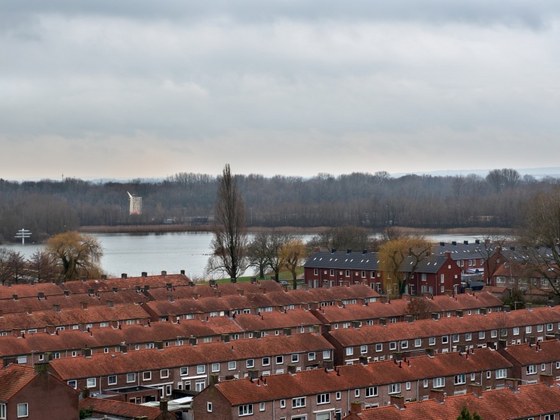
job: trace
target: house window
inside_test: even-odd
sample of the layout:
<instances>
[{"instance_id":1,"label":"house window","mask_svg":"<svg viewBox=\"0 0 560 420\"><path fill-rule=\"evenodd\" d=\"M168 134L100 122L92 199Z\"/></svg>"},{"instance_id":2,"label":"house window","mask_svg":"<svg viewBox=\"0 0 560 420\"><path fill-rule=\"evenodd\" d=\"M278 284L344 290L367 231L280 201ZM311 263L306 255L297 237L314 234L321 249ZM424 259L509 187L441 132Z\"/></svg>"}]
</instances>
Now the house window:
<instances>
[{"instance_id":1,"label":"house window","mask_svg":"<svg viewBox=\"0 0 560 420\"><path fill-rule=\"evenodd\" d=\"M445 378L443 377L433 378L433 387L436 388L441 388L445 386Z\"/></svg>"},{"instance_id":2,"label":"house window","mask_svg":"<svg viewBox=\"0 0 560 420\"><path fill-rule=\"evenodd\" d=\"M285 399L281 399L279 402L280 408L285 408L286 406L286 401Z\"/></svg>"},{"instance_id":3,"label":"house window","mask_svg":"<svg viewBox=\"0 0 560 420\"><path fill-rule=\"evenodd\" d=\"M306 397L300 397L296 398L293 398L292 401L292 408L298 408L305 407L306 403Z\"/></svg>"},{"instance_id":4,"label":"house window","mask_svg":"<svg viewBox=\"0 0 560 420\"><path fill-rule=\"evenodd\" d=\"M542 325L537 325L537 332L543 332L544 326Z\"/></svg>"},{"instance_id":5,"label":"house window","mask_svg":"<svg viewBox=\"0 0 560 420\"><path fill-rule=\"evenodd\" d=\"M73 387L71 388L77 389L77 381L75 380L71 380L67 381L68 386ZM2 419L1 416L0 419Z\"/></svg>"},{"instance_id":6,"label":"house window","mask_svg":"<svg viewBox=\"0 0 560 420\"><path fill-rule=\"evenodd\" d=\"M245 416L252 415L253 413L253 404L243 404L245 405L240 405L238 408L238 412L239 416Z\"/></svg>"},{"instance_id":7,"label":"house window","mask_svg":"<svg viewBox=\"0 0 560 420\"><path fill-rule=\"evenodd\" d=\"M472 339L472 333L465 333L465 341L471 341Z\"/></svg>"},{"instance_id":8,"label":"house window","mask_svg":"<svg viewBox=\"0 0 560 420\"><path fill-rule=\"evenodd\" d=\"M326 360L330 359L331 357L331 351L329 350L324 350L323 353L323 359Z\"/></svg>"},{"instance_id":9,"label":"house window","mask_svg":"<svg viewBox=\"0 0 560 420\"><path fill-rule=\"evenodd\" d=\"M18 403L17 406L17 417L20 418L28 417L29 413L28 407L28 403Z\"/></svg>"},{"instance_id":10,"label":"house window","mask_svg":"<svg viewBox=\"0 0 560 420\"><path fill-rule=\"evenodd\" d=\"M330 403L330 394L328 393L324 393L322 394L318 394L317 397L317 405Z\"/></svg>"},{"instance_id":11,"label":"house window","mask_svg":"<svg viewBox=\"0 0 560 420\"><path fill-rule=\"evenodd\" d=\"M424 379L423 382L423 387L426 388L429 386L429 381L428 379Z\"/></svg>"},{"instance_id":12,"label":"house window","mask_svg":"<svg viewBox=\"0 0 560 420\"><path fill-rule=\"evenodd\" d=\"M396 350L397 348L397 343L395 342L390 342L389 345L389 349L392 350Z\"/></svg>"},{"instance_id":13,"label":"house window","mask_svg":"<svg viewBox=\"0 0 560 420\"><path fill-rule=\"evenodd\" d=\"M436 343L436 338L434 337L429 337L429 345L435 345Z\"/></svg>"},{"instance_id":14,"label":"house window","mask_svg":"<svg viewBox=\"0 0 560 420\"><path fill-rule=\"evenodd\" d=\"M236 361L228 361L228 370L235 370L236 368Z\"/></svg>"},{"instance_id":15,"label":"house window","mask_svg":"<svg viewBox=\"0 0 560 420\"><path fill-rule=\"evenodd\" d=\"M283 356L276 356L276 364L282 364L284 363L284 359Z\"/></svg>"},{"instance_id":16,"label":"house window","mask_svg":"<svg viewBox=\"0 0 560 420\"><path fill-rule=\"evenodd\" d=\"M263 357L262 360L262 365L265 366L269 366L270 364L270 357Z\"/></svg>"},{"instance_id":17,"label":"house window","mask_svg":"<svg viewBox=\"0 0 560 420\"><path fill-rule=\"evenodd\" d=\"M395 384L390 384L388 387L388 393L391 394L399 394L401 391L401 384L399 383L393 383Z\"/></svg>"},{"instance_id":18,"label":"house window","mask_svg":"<svg viewBox=\"0 0 560 420\"><path fill-rule=\"evenodd\" d=\"M127 373L126 379L127 383L131 383L136 381L136 373Z\"/></svg>"},{"instance_id":19,"label":"house window","mask_svg":"<svg viewBox=\"0 0 560 420\"><path fill-rule=\"evenodd\" d=\"M491 338L496 338L497 336L497 330L491 330Z\"/></svg>"},{"instance_id":20,"label":"house window","mask_svg":"<svg viewBox=\"0 0 560 420\"><path fill-rule=\"evenodd\" d=\"M335 395L336 400L341 400L342 393L339 391L337 391Z\"/></svg>"},{"instance_id":21,"label":"house window","mask_svg":"<svg viewBox=\"0 0 560 420\"><path fill-rule=\"evenodd\" d=\"M180 367L180 374L181 376L185 376L188 375L188 367Z\"/></svg>"},{"instance_id":22,"label":"house window","mask_svg":"<svg viewBox=\"0 0 560 420\"><path fill-rule=\"evenodd\" d=\"M452 340L454 343L459 342L460 337L459 334L453 334L452 336Z\"/></svg>"},{"instance_id":23,"label":"house window","mask_svg":"<svg viewBox=\"0 0 560 420\"><path fill-rule=\"evenodd\" d=\"M205 365L197 365L196 371L198 372L196 373L200 375L205 373Z\"/></svg>"},{"instance_id":24,"label":"house window","mask_svg":"<svg viewBox=\"0 0 560 420\"><path fill-rule=\"evenodd\" d=\"M457 374L459 375L455 375L454 384L457 385L461 385L466 383L466 375L464 374Z\"/></svg>"},{"instance_id":25,"label":"house window","mask_svg":"<svg viewBox=\"0 0 560 420\"><path fill-rule=\"evenodd\" d=\"M88 378L86 381L86 387L89 388L95 388L96 386L96 378Z\"/></svg>"},{"instance_id":26,"label":"house window","mask_svg":"<svg viewBox=\"0 0 560 420\"><path fill-rule=\"evenodd\" d=\"M142 375L142 379L145 381L148 381L152 379L152 375L151 371L144 371Z\"/></svg>"},{"instance_id":27,"label":"house window","mask_svg":"<svg viewBox=\"0 0 560 420\"><path fill-rule=\"evenodd\" d=\"M449 340L449 337L447 336L442 336L441 339L442 344L448 344Z\"/></svg>"},{"instance_id":28,"label":"house window","mask_svg":"<svg viewBox=\"0 0 560 420\"><path fill-rule=\"evenodd\" d=\"M366 388L365 395L367 397L373 397L378 396L378 390L377 386L371 386Z\"/></svg>"},{"instance_id":29,"label":"house window","mask_svg":"<svg viewBox=\"0 0 560 420\"><path fill-rule=\"evenodd\" d=\"M406 382L405 387L407 391L411 390L411 382Z\"/></svg>"},{"instance_id":30,"label":"house window","mask_svg":"<svg viewBox=\"0 0 560 420\"><path fill-rule=\"evenodd\" d=\"M532 331L532 326L526 326L526 333L531 333Z\"/></svg>"},{"instance_id":31,"label":"house window","mask_svg":"<svg viewBox=\"0 0 560 420\"><path fill-rule=\"evenodd\" d=\"M507 369L503 369L503 368L501 369L497 369L495 373L496 380L497 379L505 379L507 376Z\"/></svg>"},{"instance_id":32,"label":"house window","mask_svg":"<svg viewBox=\"0 0 560 420\"><path fill-rule=\"evenodd\" d=\"M115 375L109 375L108 378L108 385L116 385L117 383L117 376Z\"/></svg>"},{"instance_id":33,"label":"house window","mask_svg":"<svg viewBox=\"0 0 560 420\"><path fill-rule=\"evenodd\" d=\"M363 354L367 354L368 350L368 346L366 345L361 345L360 348L360 353Z\"/></svg>"},{"instance_id":34,"label":"house window","mask_svg":"<svg viewBox=\"0 0 560 420\"><path fill-rule=\"evenodd\" d=\"M349 270L345 270L345 277L350 277L350 271Z\"/></svg>"},{"instance_id":35,"label":"house window","mask_svg":"<svg viewBox=\"0 0 560 420\"><path fill-rule=\"evenodd\" d=\"M255 362L254 364L254 359L247 359L246 362L246 368L250 368L248 369L254 368Z\"/></svg>"},{"instance_id":36,"label":"house window","mask_svg":"<svg viewBox=\"0 0 560 420\"><path fill-rule=\"evenodd\" d=\"M528 375L535 374L537 373L537 369L536 365L528 365L526 369Z\"/></svg>"},{"instance_id":37,"label":"house window","mask_svg":"<svg viewBox=\"0 0 560 420\"><path fill-rule=\"evenodd\" d=\"M361 397L360 396L360 389L355 389L354 397L357 398Z\"/></svg>"},{"instance_id":38,"label":"house window","mask_svg":"<svg viewBox=\"0 0 560 420\"><path fill-rule=\"evenodd\" d=\"M213 406L212 402L207 402L207 412L211 413L213 410Z\"/></svg>"},{"instance_id":39,"label":"house window","mask_svg":"<svg viewBox=\"0 0 560 420\"><path fill-rule=\"evenodd\" d=\"M383 344L381 343L377 343L375 347L376 352L381 352L383 349Z\"/></svg>"},{"instance_id":40,"label":"house window","mask_svg":"<svg viewBox=\"0 0 560 420\"><path fill-rule=\"evenodd\" d=\"M546 323L546 330L550 332L551 331L553 330L553 325L552 323L548 323L547 325Z\"/></svg>"},{"instance_id":41,"label":"house window","mask_svg":"<svg viewBox=\"0 0 560 420\"><path fill-rule=\"evenodd\" d=\"M0 420L5 420L6 418L6 404L2 403L0 403Z\"/></svg>"},{"instance_id":42,"label":"house window","mask_svg":"<svg viewBox=\"0 0 560 420\"><path fill-rule=\"evenodd\" d=\"M422 339L418 338L416 339L415 340L415 344L414 342L415 347L421 347L422 343Z\"/></svg>"},{"instance_id":43,"label":"house window","mask_svg":"<svg viewBox=\"0 0 560 420\"><path fill-rule=\"evenodd\" d=\"M491 371L487 371L486 373L486 377L487 379L491 379L492 373Z\"/></svg>"},{"instance_id":44,"label":"house window","mask_svg":"<svg viewBox=\"0 0 560 420\"><path fill-rule=\"evenodd\" d=\"M480 331L478 334L479 341L480 340L485 339L485 331Z\"/></svg>"},{"instance_id":45,"label":"house window","mask_svg":"<svg viewBox=\"0 0 560 420\"><path fill-rule=\"evenodd\" d=\"M314 352L309 352L308 355L308 361L314 361L316 358L316 353Z\"/></svg>"},{"instance_id":46,"label":"house window","mask_svg":"<svg viewBox=\"0 0 560 420\"><path fill-rule=\"evenodd\" d=\"M160 372L160 378L168 378L169 376L169 369L161 369Z\"/></svg>"},{"instance_id":47,"label":"house window","mask_svg":"<svg viewBox=\"0 0 560 420\"><path fill-rule=\"evenodd\" d=\"M512 332L514 336L515 336L519 335L520 331L519 327L514 327Z\"/></svg>"},{"instance_id":48,"label":"house window","mask_svg":"<svg viewBox=\"0 0 560 420\"><path fill-rule=\"evenodd\" d=\"M404 340L402 341L401 342L401 349L407 349L408 347L408 341Z\"/></svg>"},{"instance_id":49,"label":"house window","mask_svg":"<svg viewBox=\"0 0 560 420\"><path fill-rule=\"evenodd\" d=\"M261 412L266 410L266 403L264 402L260 402L259 405L259 411L261 411Z\"/></svg>"},{"instance_id":50,"label":"house window","mask_svg":"<svg viewBox=\"0 0 560 420\"><path fill-rule=\"evenodd\" d=\"M318 274L318 270L316 267L314 270L314 275L317 276Z\"/></svg>"},{"instance_id":51,"label":"house window","mask_svg":"<svg viewBox=\"0 0 560 420\"><path fill-rule=\"evenodd\" d=\"M353 355L353 347L347 347L345 350L345 352L346 356L350 356Z\"/></svg>"},{"instance_id":52,"label":"house window","mask_svg":"<svg viewBox=\"0 0 560 420\"><path fill-rule=\"evenodd\" d=\"M295 363L299 362L299 354L292 354L291 357L291 362L293 363Z\"/></svg>"}]
</instances>

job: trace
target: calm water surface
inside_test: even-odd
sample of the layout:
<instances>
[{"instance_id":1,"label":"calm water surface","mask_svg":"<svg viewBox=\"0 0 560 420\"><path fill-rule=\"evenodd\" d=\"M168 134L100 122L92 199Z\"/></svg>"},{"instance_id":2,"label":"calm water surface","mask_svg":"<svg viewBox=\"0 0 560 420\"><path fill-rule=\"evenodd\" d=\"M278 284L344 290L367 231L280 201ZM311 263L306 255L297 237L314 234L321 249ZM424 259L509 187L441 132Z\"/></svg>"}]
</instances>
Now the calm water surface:
<instances>
[{"instance_id":1,"label":"calm water surface","mask_svg":"<svg viewBox=\"0 0 560 420\"><path fill-rule=\"evenodd\" d=\"M139 276L143 272L150 274L159 274L163 269L169 273L178 273L183 269L190 278L199 278L204 277L205 269L210 253L210 247L213 235L208 232L198 233L186 232L178 233L132 235L128 234L93 234L99 241L103 249L103 256L101 262L103 270L112 276L119 276L124 272L131 276ZM434 235L426 238L435 242L446 242L482 239L482 235L463 236L459 235ZM19 252L28 257L38 250L43 249L43 245L25 244L3 245L2 247ZM303 241L308 241L314 235L299 235Z\"/></svg>"}]
</instances>

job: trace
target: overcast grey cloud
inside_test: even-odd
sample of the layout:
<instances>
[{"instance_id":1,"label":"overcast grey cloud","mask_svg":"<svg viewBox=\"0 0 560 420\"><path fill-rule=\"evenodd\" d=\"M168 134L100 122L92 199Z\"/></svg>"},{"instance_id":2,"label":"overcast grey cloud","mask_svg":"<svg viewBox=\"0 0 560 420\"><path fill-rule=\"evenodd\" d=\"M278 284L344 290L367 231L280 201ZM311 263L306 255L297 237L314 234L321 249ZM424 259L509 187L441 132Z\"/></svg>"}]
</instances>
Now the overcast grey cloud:
<instances>
[{"instance_id":1,"label":"overcast grey cloud","mask_svg":"<svg viewBox=\"0 0 560 420\"><path fill-rule=\"evenodd\" d=\"M106 177L132 178L166 176L180 171L218 174L227 161L235 172L310 176L319 172L341 173L386 171L401 172L481 168L558 166L560 89L560 1L420 1L401 0L388 2L225 1L209 2L165 1L36 1L4 1L0 7L0 159L1 177L12 179L70 176L89 178Z\"/></svg>"}]
</instances>

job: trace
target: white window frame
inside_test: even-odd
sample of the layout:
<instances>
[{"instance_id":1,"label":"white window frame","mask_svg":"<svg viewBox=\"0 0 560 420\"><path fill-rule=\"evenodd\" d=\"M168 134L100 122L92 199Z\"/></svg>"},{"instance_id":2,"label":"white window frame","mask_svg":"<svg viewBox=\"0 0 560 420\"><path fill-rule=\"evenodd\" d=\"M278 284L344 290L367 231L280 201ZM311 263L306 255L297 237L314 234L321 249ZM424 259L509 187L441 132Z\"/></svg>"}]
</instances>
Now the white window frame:
<instances>
[{"instance_id":1,"label":"white window frame","mask_svg":"<svg viewBox=\"0 0 560 420\"><path fill-rule=\"evenodd\" d=\"M91 388L95 388L97 385L97 378L93 377L94 378L87 378L86 381L86 388L90 389Z\"/></svg>"},{"instance_id":2,"label":"white window frame","mask_svg":"<svg viewBox=\"0 0 560 420\"><path fill-rule=\"evenodd\" d=\"M26 402L22 403L18 403L17 406L17 418L25 418L29 416L29 404ZM23 410L25 411L20 411Z\"/></svg>"},{"instance_id":3,"label":"white window frame","mask_svg":"<svg viewBox=\"0 0 560 420\"><path fill-rule=\"evenodd\" d=\"M246 404L238 406L238 413L239 417L253 415L253 404Z\"/></svg>"},{"instance_id":4,"label":"white window frame","mask_svg":"<svg viewBox=\"0 0 560 420\"><path fill-rule=\"evenodd\" d=\"M297 397L292 399L292 408L302 408L306 406L306 397Z\"/></svg>"}]
</instances>

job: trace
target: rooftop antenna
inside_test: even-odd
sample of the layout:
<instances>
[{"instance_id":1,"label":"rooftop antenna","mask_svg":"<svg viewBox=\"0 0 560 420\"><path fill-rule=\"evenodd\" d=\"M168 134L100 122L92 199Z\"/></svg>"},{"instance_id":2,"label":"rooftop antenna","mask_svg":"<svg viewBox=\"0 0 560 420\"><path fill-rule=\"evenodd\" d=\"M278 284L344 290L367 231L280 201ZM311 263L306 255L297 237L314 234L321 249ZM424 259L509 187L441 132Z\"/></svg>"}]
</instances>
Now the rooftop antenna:
<instances>
[{"instance_id":1,"label":"rooftop antenna","mask_svg":"<svg viewBox=\"0 0 560 420\"><path fill-rule=\"evenodd\" d=\"M30 237L32 233L31 232L30 230L22 228L23 229L18 230L14 238L21 239L22 243L22 245L25 245L25 239Z\"/></svg>"}]
</instances>

